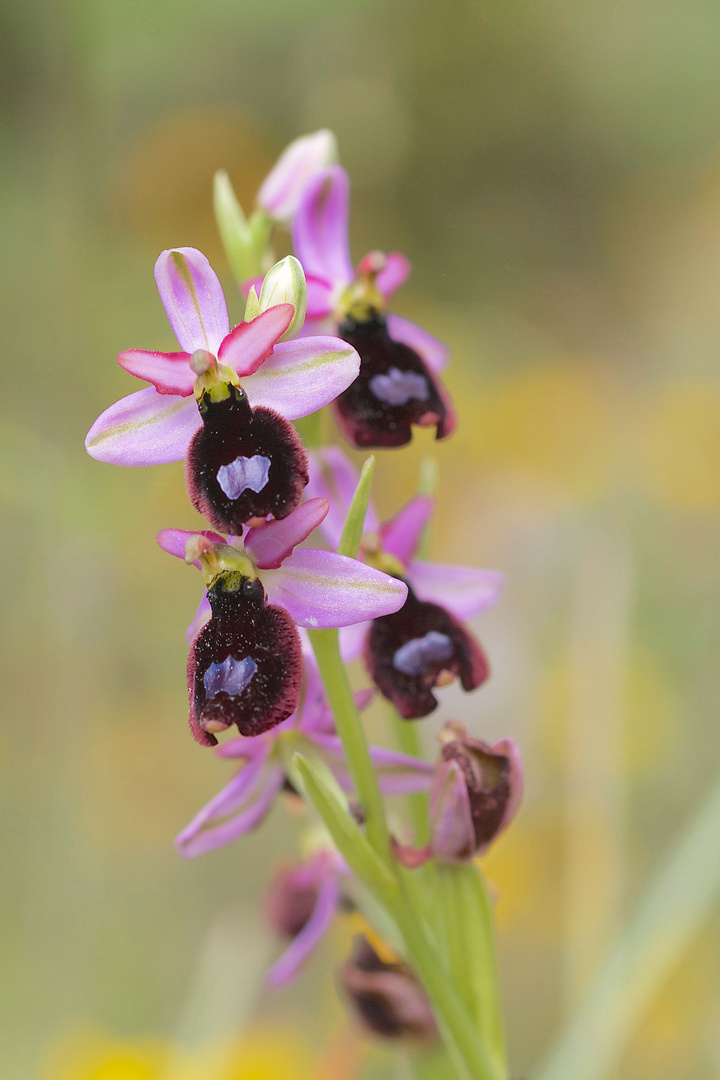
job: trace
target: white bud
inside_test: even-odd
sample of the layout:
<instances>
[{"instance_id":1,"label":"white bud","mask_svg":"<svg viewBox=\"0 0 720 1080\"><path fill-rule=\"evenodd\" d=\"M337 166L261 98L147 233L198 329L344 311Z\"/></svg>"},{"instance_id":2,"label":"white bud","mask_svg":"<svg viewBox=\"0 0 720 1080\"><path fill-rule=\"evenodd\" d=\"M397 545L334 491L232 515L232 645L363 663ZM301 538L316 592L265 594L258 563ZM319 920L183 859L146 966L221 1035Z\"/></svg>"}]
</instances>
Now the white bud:
<instances>
[{"instance_id":1,"label":"white bud","mask_svg":"<svg viewBox=\"0 0 720 1080\"><path fill-rule=\"evenodd\" d=\"M278 223L289 223L295 214L308 184L317 173L338 160L337 140L334 134L326 128L302 137L290 143L262 184L257 196L257 204Z\"/></svg>"},{"instance_id":2,"label":"white bud","mask_svg":"<svg viewBox=\"0 0 720 1080\"><path fill-rule=\"evenodd\" d=\"M296 337L304 322L307 303L307 291L305 275L300 262L293 256L287 256L272 267L265 276L259 299L259 313L279 304L291 304L294 308L294 314L291 324L279 340L283 341Z\"/></svg>"}]
</instances>

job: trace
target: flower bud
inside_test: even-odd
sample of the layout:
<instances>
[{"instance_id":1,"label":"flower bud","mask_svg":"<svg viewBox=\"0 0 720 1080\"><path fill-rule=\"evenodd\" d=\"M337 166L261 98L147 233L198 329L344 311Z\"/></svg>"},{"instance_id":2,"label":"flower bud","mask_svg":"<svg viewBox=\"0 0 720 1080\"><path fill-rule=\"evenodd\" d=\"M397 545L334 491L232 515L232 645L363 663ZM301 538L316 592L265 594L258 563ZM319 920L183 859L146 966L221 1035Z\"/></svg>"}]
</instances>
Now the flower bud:
<instances>
[{"instance_id":1,"label":"flower bud","mask_svg":"<svg viewBox=\"0 0 720 1080\"><path fill-rule=\"evenodd\" d=\"M440 736L443 746L430 797L430 812L432 827L431 848L435 857L441 861L460 862L484 853L492 842L507 826L516 812L522 795L523 771L519 748L513 739L502 739L491 746L468 736L463 724L451 722L446 724Z\"/></svg>"},{"instance_id":2,"label":"flower bud","mask_svg":"<svg viewBox=\"0 0 720 1080\"><path fill-rule=\"evenodd\" d=\"M293 256L289 255L271 267L264 278L259 299L257 315L272 307L283 304L291 304L294 309L293 318L288 328L279 340L284 341L294 338L302 327L305 318L307 302L307 289L304 271L299 261Z\"/></svg>"},{"instance_id":3,"label":"flower bud","mask_svg":"<svg viewBox=\"0 0 720 1080\"><path fill-rule=\"evenodd\" d=\"M380 958L364 935L355 938L351 957L340 971L340 983L363 1026L374 1034L385 1038L424 1041L435 1039L438 1033L430 1003L423 988L408 968L400 962L388 963Z\"/></svg>"},{"instance_id":4,"label":"flower bud","mask_svg":"<svg viewBox=\"0 0 720 1080\"><path fill-rule=\"evenodd\" d=\"M278 223L289 223L296 213L307 185L316 173L337 161L338 154L336 138L332 132L326 129L322 129L312 134L298 138L289 144L263 182L257 196L257 204Z\"/></svg>"}]
</instances>

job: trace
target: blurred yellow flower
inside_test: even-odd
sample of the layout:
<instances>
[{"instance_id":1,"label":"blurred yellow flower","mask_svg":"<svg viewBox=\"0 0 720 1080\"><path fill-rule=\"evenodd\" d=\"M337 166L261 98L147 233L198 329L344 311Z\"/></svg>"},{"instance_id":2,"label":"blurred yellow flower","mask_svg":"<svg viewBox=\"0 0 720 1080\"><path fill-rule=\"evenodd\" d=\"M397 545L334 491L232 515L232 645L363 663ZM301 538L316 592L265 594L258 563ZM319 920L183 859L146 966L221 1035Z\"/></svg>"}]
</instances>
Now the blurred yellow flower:
<instances>
[{"instance_id":1,"label":"blurred yellow flower","mask_svg":"<svg viewBox=\"0 0 720 1080\"><path fill-rule=\"evenodd\" d=\"M711 380L696 378L682 380L666 387L657 398L647 420L643 448L648 477L658 500L674 510L704 512L720 509L720 386Z\"/></svg>"}]
</instances>

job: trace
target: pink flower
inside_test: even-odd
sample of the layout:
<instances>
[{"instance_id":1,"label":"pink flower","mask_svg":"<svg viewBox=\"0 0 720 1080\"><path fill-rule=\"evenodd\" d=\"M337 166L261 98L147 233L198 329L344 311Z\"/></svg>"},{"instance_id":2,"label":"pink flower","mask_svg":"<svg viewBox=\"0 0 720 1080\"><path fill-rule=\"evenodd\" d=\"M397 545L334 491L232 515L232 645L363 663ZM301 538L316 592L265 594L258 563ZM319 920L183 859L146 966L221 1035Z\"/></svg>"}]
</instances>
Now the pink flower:
<instances>
[{"instance_id":1,"label":"pink flower","mask_svg":"<svg viewBox=\"0 0 720 1080\"><path fill-rule=\"evenodd\" d=\"M505 577L496 571L432 563L416 558L417 549L434 507L433 499L418 495L389 520L381 525L371 503L368 508L360 554L366 561L407 582L409 595L403 607L368 624L349 627L344 640L345 655L349 657L363 650L369 672L383 694L390 699L405 719L426 716L438 706L432 689L459 677L464 690L473 690L487 678L488 668L484 653L463 622L492 606L497 601ZM330 500L330 509L321 526L330 545L337 546L349 503L358 478L354 466L336 446L311 453L308 494Z\"/></svg>"},{"instance_id":2,"label":"pink flower","mask_svg":"<svg viewBox=\"0 0 720 1080\"><path fill-rule=\"evenodd\" d=\"M352 787L340 739L336 734L331 712L309 646L303 641L304 671L304 691L295 711L280 725L255 737L241 737L226 742L215 750L219 757L240 761L243 767L224 788L195 817L176 839L178 852L186 857L195 857L231 843L257 827L266 817L280 792L287 786L286 761L289 753L309 739L344 790L351 793ZM435 768L429 763L392 751L371 747L371 754L378 770L382 791L388 795L429 790ZM358 707L364 708L373 694L362 690L356 696Z\"/></svg>"},{"instance_id":3,"label":"pink flower","mask_svg":"<svg viewBox=\"0 0 720 1080\"><path fill-rule=\"evenodd\" d=\"M360 360L352 348L335 337L319 336L279 342L293 320L293 305L280 304L231 330L223 290L205 255L193 248L180 248L162 252L155 265L155 277L162 302L182 351L169 353L128 350L118 355L118 363L133 375L153 384L116 402L94 422L85 441L88 454L99 460L119 465L142 466L179 461L186 457L190 442L203 423L194 395L196 372L190 364L194 353L207 365L216 361L231 373L253 411L262 408L290 421L316 411L342 392L357 376Z\"/></svg>"},{"instance_id":4,"label":"pink flower","mask_svg":"<svg viewBox=\"0 0 720 1080\"><path fill-rule=\"evenodd\" d=\"M256 735L286 719L297 708L301 678L301 651L296 626L323 628L344 626L396 610L404 602L407 586L389 575L345 556L313 549L294 550L324 518L329 508L325 499L313 499L301 505L284 520L264 523L227 542L218 534L166 529L157 536L161 548L176 556L192 560L205 571L212 616L193 638L188 666L191 729L197 741L207 746L216 744L215 732L224 731L234 722L243 734Z\"/></svg>"},{"instance_id":5,"label":"pink flower","mask_svg":"<svg viewBox=\"0 0 720 1080\"><path fill-rule=\"evenodd\" d=\"M387 447L405 445L412 437L412 425L435 426L437 439L449 435L455 427L455 416L448 397L437 376L447 360L447 349L423 330L399 316L383 314L387 299L407 278L410 264L402 254L372 252L361 261L356 273L351 265L348 241L349 178L344 170L336 164L318 173L308 185L292 226L295 251L307 275L309 319L334 319L338 334L356 348L361 358L360 374L353 384L334 401L334 414L346 438L358 447Z\"/></svg>"},{"instance_id":6,"label":"pink flower","mask_svg":"<svg viewBox=\"0 0 720 1080\"><path fill-rule=\"evenodd\" d=\"M322 129L294 140L288 145L263 182L257 194L257 204L275 221L287 224L294 217L306 188L315 175L337 159L337 147L335 136L328 129Z\"/></svg>"}]
</instances>

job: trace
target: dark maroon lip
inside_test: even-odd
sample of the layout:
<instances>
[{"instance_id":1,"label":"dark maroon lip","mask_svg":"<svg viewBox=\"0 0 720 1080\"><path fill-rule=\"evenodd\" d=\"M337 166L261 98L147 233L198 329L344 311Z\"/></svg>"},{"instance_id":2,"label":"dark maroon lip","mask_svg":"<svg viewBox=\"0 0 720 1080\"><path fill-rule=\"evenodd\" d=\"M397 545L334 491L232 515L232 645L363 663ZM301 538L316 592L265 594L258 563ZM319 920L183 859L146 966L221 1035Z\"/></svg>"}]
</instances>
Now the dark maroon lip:
<instances>
[{"instance_id":1,"label":"dark maroon lip","mask_svg":"<svg viewBox=\"0 0 720 1080\"><path fill-rule=\"evenodd\" d=\"M290 423L273 410L263 407L251 408L243 391L230 385L230 395L222 401L213 402L206 393L199 403L203 424L191 440L185 466L187 487L193 505L220 532L235 535L240 533L243 525L255 518L264 518L271 515L277 519L285 518L300 502L309 478L307 457L299 437ZM232 489L232 470L242 461L265 462L265 473L256 484L259 490L239 484L237 493Z\"/></svg>"},{"instance_id":2,"label":"dark maroon lip","mask_svg":"<svg viewBox=\"0 0 720 1080\"><path fill-rule=\"evenodd\" d=\"M405 445L411 441L413 425L435 427L437 439L451 433L453 415L433 375L419 355L407 345L390 338L385 317L374 311L366 320L345 319L338 328L339 335L356 349L361 359L360 373L357 378L333 403L333 411L345 437L356 446L362 448L390 448Z\"/></svg>"}]
</instances>

